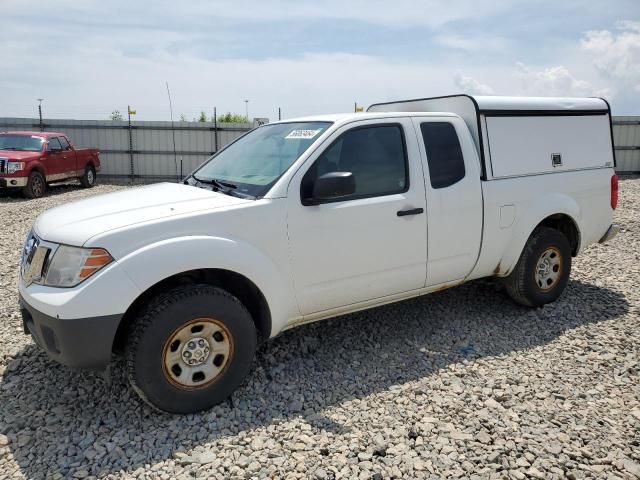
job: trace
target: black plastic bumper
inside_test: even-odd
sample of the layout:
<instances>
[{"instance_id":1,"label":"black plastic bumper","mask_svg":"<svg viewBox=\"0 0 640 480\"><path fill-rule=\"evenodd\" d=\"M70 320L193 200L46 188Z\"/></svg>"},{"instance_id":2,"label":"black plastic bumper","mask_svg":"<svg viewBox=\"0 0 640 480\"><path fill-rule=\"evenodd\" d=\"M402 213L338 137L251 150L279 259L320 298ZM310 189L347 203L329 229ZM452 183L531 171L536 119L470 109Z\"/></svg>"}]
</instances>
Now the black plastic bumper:
<instances>
[{"instance_id":1,"label":"black plastic bumper","mask_svg":"<svg viewBox=\"0 0 640 480\"><path fill-rule=\"evenodd\" d=\"M74 319L62 319L49 316L35 309L20 298L20 306L25 332L33 337L35 342L44 350L50 358L60 363L71 367L95 370L105 370L111 359L113 341L123 314L97 317Z\"/></svg>"}]
</instances>

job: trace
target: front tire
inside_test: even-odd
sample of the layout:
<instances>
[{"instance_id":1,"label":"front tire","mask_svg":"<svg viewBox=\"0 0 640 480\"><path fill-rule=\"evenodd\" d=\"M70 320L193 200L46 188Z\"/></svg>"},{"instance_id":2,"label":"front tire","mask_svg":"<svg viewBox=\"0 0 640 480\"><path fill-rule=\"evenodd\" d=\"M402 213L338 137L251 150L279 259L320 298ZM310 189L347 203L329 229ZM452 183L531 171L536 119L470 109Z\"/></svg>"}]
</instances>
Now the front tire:
<instances>
[{"instance_id":1,"label":"front tire","mask_svg":"<svg viewBox=\"0 0 640 480\"><path fill-rule=\"evenodd\" d=\"M96 173L94 167L90 166L87 166L84 175L79 179L82 187L86 188L90 188L95 185L96 177Z\"/></svg>"},{"instance_id":2,"label":"front tire","mask_svg":"<svg viewBox=\"0 0 640 480\"><path fill-rule=\"evenodd\" d=\"M229 397L249 373L255 352L257 340L255 325L248 311L238 299L222 289L206 285L188 285L176 288L155 298L134 322L130 332L126 353L128 376L131 385L141 398L157 409L171 413L193 413L208 409Z\"/></svg>"},{"instance_id":3,"label":"front tire","mask_svg":"<svg viewBox=\"0 0 640 480\"><path fill-rule=\"evenodd\" d=\"M40 172L36 171L32 171L28 178L27 184L24 188L23 191L24 196L31 199L35 198L39 198L43 196L46 190L46 182L44 176Z\"/></svg>"},{"instance_id":4,"label":"front tire","mask_svg":"<svg viewBox=\"0 0 640 480\"><path fill-rule=\"evenodd\" d=\"M547 227L539 227L532 234L528 240L515 268L505 281L507 292L514 301L525 306L536 307L555 301L562 294L569 280L572 260L571 249L568 239L560 231Z\"/></svg>"}]
</instances>

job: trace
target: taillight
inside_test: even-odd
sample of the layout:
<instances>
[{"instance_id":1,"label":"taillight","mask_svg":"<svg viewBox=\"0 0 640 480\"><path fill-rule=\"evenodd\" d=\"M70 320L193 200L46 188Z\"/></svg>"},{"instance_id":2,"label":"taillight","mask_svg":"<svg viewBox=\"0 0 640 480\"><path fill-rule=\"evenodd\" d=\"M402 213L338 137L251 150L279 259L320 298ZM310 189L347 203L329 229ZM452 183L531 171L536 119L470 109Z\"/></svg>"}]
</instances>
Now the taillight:
<instances>
[{"instance_id":1,"label":"taillight","mask_svg":"<svg viewBox=\"0 0 640 480\"><path fill-rule=\"evenodd\" d=\"M611 208L615 210L617 206L618 202L618 197L619 187L618 176L614 174L611 178Z\"/></svg>"}]
</instances>

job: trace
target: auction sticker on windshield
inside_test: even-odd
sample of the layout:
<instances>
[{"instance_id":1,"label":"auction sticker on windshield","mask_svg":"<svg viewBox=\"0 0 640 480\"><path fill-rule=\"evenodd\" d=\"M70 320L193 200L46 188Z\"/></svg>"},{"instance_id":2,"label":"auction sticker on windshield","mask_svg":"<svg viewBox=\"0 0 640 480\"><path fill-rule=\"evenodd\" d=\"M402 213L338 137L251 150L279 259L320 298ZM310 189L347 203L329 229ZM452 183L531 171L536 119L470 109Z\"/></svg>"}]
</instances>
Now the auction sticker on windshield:
<instances>
[{"instance_id":1,"label":"auction sticker on windshield","mask_svg":"<svg viewBox=\"0 0 640 480\"><path fill-rule=\"evenodd\" d=\"M299 130L294 130L289 133L284 139L309 139L315 137L318 133L322 131L322 129L313 130L307 129L297 129Z\"/></svg>"}]
</instances>

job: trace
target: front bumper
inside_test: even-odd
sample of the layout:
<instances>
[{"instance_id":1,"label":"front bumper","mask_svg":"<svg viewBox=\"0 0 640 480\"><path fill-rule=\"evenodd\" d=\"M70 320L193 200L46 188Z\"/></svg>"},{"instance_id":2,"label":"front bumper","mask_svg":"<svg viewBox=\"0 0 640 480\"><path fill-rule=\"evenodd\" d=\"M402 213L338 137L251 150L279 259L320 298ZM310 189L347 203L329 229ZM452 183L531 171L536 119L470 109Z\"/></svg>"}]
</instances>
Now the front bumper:
<instances>
[{"instance_id":1,"label":"front bumper","mask_svg":"<svg viewBox=\"0 0 640 480\"><path fill-rule=\"evenodd\" d=\"M123 314L87 318L63 319L47 315L29 305L20 294L20 306L25 332L33 337L35 342L44 350L50 358L62 364L72 367L95 370L105 370L111 359L112 347L118 326L122 318Z\"/></svg>"},{"instance_id":2,"label":"front bumper","mask_svg":"<svg viewBox=\"0 0 640 480\"><path fill-rule=\"evenodd\" d=\"M0 188L20 188L26 186L28 181L28 177L0 177Z\"/></svg>"}]
</instances>

